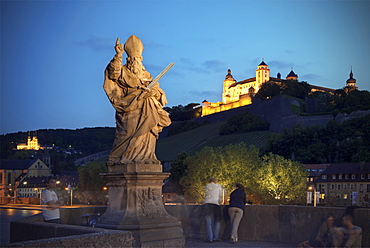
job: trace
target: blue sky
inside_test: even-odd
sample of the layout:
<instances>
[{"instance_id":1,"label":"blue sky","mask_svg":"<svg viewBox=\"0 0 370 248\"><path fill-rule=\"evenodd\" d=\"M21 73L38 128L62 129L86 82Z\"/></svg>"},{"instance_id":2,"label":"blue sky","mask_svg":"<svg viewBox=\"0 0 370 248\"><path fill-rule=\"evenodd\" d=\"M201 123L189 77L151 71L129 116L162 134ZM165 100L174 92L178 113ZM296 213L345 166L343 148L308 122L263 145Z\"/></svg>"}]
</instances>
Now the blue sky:
<instances>
[{"instance_id":1,"label":"blue sky","mask_svg":"<svg viewBox=\"0 0 370 248\"><path fill-rule=\"evenodd\" d=\"M1 0L1 134L32 130L64 128L73 129L86 127L115 126L114 111L103 90L104 69L114 55L115 38L120 37L122 44L132 34L138 36L145 45L143 64L154 77L172 61L176 65L160 80L161 86L165 91L169 102L167 106L186 105L191 102L200 103L204 100L214 102L221 101L222 83L229 68L237 81L255 76L255 70L263 56L274 77L279 71L284 78L292 68L302 81L306 81L310 84L337 89L344 87L352 65L359 90L370 90L370 72L369 68L370 50L370 1L225 1L221 0L199 1L82 1L7 1Z\"/></svg>"}]
</instances>

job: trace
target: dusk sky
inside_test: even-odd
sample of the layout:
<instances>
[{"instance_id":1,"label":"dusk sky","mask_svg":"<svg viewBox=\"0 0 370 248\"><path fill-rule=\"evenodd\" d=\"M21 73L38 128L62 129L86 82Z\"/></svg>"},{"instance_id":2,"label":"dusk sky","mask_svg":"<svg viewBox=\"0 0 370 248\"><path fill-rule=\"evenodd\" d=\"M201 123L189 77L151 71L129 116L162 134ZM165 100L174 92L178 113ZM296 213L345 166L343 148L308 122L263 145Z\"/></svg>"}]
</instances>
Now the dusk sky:
<instances>
[{"instance_id":1,"label":"dusk sky","mask_svg":"<svg viewBox=\"0 0 370 248\"><path fill-rule=\"evenodd\" d=\"M360 90L370 90L370 1L187 1L87 1L33 1L1 0L1 134L42 129L98 127L115 126L114 111L103 89L104 69L115 54L114 46L116 39L120 36L122 45L132 33L141 39L145 48L143 54L145 67L154 77L171 62L175 63L171 70L160 80L160 84L166 93L169 107L207 100L211 102L221 101L222 83L229 68L236 80L240 81L255 76L255 71L263 56L273 78L279 71L284 78L292 68L301 81L314 85L337 89L344 87L352 66L355 79Z\"/></svg>"}]
</instances>

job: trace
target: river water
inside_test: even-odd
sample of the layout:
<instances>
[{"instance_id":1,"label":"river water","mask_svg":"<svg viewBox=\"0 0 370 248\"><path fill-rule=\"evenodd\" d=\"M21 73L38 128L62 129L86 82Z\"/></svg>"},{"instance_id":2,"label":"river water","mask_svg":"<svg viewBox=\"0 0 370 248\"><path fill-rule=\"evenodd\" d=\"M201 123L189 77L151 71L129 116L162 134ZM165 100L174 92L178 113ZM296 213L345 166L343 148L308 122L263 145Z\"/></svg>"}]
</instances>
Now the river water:
<instances>
[{"instance_id":1,"label":"river water","mask_svg":"<svg viewBox=\"0 0 370 248\"><path fill-rule=\"evenodd\" d=\"M37 210L16 209L6 208L0 208L0 228L1 232L0 246L3 245L8 244L10 241L10 223L11 221L34 215L41 213L43 211Z\"/></svg>"}]
</instances>

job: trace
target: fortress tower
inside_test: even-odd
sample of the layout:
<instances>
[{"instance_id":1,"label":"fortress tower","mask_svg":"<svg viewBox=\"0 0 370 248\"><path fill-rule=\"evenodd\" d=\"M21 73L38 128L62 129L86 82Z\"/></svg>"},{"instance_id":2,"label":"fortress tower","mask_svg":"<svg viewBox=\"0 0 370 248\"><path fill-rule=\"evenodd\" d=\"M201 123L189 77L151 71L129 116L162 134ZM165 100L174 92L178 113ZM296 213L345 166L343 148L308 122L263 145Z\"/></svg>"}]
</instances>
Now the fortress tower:
<instances>
[{"instance_id":1,"label":"fortress tower","mask_svg":"<svg viewBox=\"0 0 370 248\"><path fill-rule=\"evenodd\" d=\"M263 59L262 58L262 62L258 65L258 69L256 71L256 84L254 88L255 92L259 92L258 91L262 85L264 83L270 80L270 69L269 69L267 64L265 63Z\"/></svg>"}]
</instances>

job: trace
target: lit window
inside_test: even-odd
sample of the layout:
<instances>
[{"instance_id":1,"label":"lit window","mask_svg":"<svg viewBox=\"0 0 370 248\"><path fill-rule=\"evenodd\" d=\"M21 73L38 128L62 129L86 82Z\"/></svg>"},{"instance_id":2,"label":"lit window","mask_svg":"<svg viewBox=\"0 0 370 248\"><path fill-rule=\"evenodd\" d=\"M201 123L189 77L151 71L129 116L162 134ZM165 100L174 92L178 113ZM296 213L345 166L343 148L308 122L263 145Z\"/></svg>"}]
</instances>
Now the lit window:
<instances>
[{"instance_id":1,"label":"lit window","mask_svg":"<svg viewBox=\"0 0 370 248\"><path fill-rule=\"evenodd\" d=\"M343 194L343 199L347 199L348 197L348 195L347 194Z\"/></svg>"},{"instance_id":2,"label":"lit window","mask_svg":"<svg viewBox=\"0 0 370 248\"><path fill-rule=\"evenodd\" d=\"M332 179L336 179L336 175L334 173L332 176Z\"/></svg>"}]
</instances>

